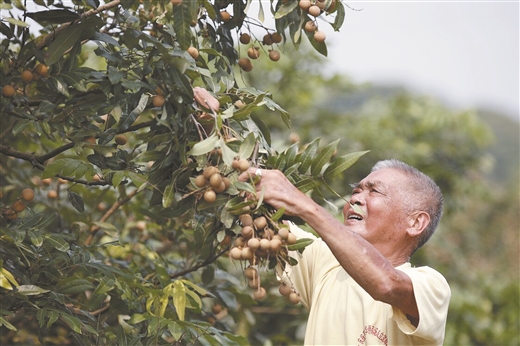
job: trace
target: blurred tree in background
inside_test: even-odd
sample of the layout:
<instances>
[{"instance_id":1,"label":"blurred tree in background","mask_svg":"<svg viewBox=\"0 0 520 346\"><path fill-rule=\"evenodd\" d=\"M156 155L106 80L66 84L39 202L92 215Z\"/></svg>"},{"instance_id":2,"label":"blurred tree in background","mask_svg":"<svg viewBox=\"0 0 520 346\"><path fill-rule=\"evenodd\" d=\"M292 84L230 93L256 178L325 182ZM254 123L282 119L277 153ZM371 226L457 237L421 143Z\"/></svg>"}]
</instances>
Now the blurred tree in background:
<instances>
[{"instance_id":1,"label":"blurred tree in background","mask_svg":"<svg viewBox=\"0 0 520 346\"><path fill-rule=\"evenodd\" d=\"M422 169L440 184L447 200L445 216L435 237L413 257L413 263L430 265L445 274L453 291L447 327L446 345L519 344L518 140L516 132L497 132L496 128L518 129L518 124L489 113L449 110L436 100L397 88L353 84L344 76L324 76L327 47L304 28L307 22L340 28L346 8L339 2L321 2L330 8L316 20L295 1L272 2L249 18L249 1L114 1L102 6L95 1L75 2L74 9L57 2L51 11L42 8L2 22L2 86L14 86L2 94L0 176L2 187L0 320L1 344L244 344L301 345L307 316L304 309L281 298L272 271L260 270L260 285L266 289L266 298L256 301L252 293L261 292L257 281L253 290L244 274L245 262L228 259L231 239L242 238L237 212L257 205L245 204L241 194L251 187L236 182L235 157L262 167L282 169L298 186L334 212L348 197L348 184L360 180L378 159L394 157ZM209 166L217 167L231 185L213 201L204 199L204 193L214 187L198 186L195 179ZM222 108L210 119L199 116L207 109L193 103L193 86L204 86L218 97ZM27 15L42 25L40 36L33 37L24 21ZM271 216L273 228L280 215L262 205L251 214ZM263 26L265 12L276 18L274 29ZM501 179L491 179L499 166Z\"/></svg>"}]
</instances>

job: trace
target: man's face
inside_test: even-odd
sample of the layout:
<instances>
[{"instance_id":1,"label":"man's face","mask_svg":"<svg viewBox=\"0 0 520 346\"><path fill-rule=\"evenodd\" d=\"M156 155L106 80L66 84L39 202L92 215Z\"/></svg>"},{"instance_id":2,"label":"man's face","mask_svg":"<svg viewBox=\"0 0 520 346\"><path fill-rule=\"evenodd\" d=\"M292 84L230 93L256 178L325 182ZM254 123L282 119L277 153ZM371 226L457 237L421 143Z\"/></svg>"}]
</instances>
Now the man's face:
<instances>
[{"instance_id":1,"label":"man's face","mask_svg":"<svg viewBox=\"0 0 520 346\"><path fill-rule=\"evenodd\" d=\"M398 170L386 168L371 173L359 183L355 184L349 204L347 203L343 209L344 217L344 223L349 229L358 234L374 245L380 243L385 244L393 242L400 242L405 233L407 225L406 214L403 206L404 190L408 184L406 176ZM358 206L357 208L352 208L350 204Z\"/></svg>"}]
</instances>

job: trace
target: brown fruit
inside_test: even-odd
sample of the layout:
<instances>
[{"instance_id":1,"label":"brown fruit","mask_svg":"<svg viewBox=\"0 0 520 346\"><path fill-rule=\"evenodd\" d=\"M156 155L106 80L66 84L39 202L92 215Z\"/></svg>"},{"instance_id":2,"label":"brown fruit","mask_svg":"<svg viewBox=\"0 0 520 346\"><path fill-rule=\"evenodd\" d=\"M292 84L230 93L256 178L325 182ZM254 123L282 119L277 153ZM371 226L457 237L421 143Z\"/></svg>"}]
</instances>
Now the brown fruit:
<instances>
[{"instance_id":1,"label":"brown fruit","mask_svg":"<svg viewBox=\"0 0 520 346\"><path fill-rule=\"evenodd\" d=\"M127 137L123 134L119 134L115 136L115 143L118 145L125 145L127 142Z\"/></svg>"},{"instance_id":2,"label":"brown fruit","mask_svg":"<svg viewBox=\"0 0 520 346\"><path fill-rule=\"evenodd\" d=\"M194 182L197 187L202 187L206 186L207 182L207 181L203 174L199 175L195 178Z\"/></svg>"},{"instance_id":3,"label":"brown fruit","mask_svg":"<svg viewBox=\"0 0 520 346\"><path fill-rule=\"evenodd\" d=\"M324 42L326 38L326 34L324 32L320 31L316 31L314 34L314 39L318 42Z\"/></svg>"},{"instance_id":4,"label":"brown fruit","mask_svg":"<svg viewBox=\"0 0 520 346\"><path fill-rule=\"evenodd\" d=\"M152 99L152 103L154 107L162 107L164 105L165 101L165 100L164 96L160 95L155 95Z\"/></svg>"},{"instance_id":5,"label":"brown fruit","mask_svg":"<svg viewBox=\"0 0 520 346\"><path fill-rule=\"evenodd\" d=\"M244 107L245 105L245 103L241 100L236 100L234 104L236 108L240 109Z\"/></svg>"},{"instance_id":6,"label":"brown fruit","mask_svg":"<svg viewBox=\"0 0 520 346\"><path fill-rule=\"evenodd\" d=\"M227 22L231 19L231 15L226 11L221 11L220 14L221 18L223 22Z\"/></svg>"},{"instance_id":7,"label":"brown fruit","mask_svg":"<svg viewBox=\"0 0 520 346\"><path fill-rule=\"evenodd\" d=\"M225 190L227 190L231 184L231 180L227 177L223 177L224 189Z\"/></svg>"},{"instance_id":8,"label":"brown fruit","mask_svg":"<svg viewBox=\"0 0 520 346\"><path fill-rule=\"evenodd\" d=\"M222 310L222 306L219 304L214 304L212 308L212 312L215 314L219 314Z\"/></svg>"},{"instance_id":9,"label":"brown fruit","mask_svg":"<svg viewBox=\"0 0 520 346\"><path fill-rule=\"evenodd\" d=\"M249 58L247 58L243 57L245 58L241 58L238 60L238 64L241 69L246 72L250 72L253 68L253 66Z\"/></svg>"},{"instance_id":10,"label":"brown fruit","mask_svg":"<svg viewBox=\"0 0 520 346\"><path fill-rule=\"evenodd\" d=\"M33 190L29 188L25 188L27 189L22 190L21 196L24 201L31 201L34 199L34 195L35 195Z\"/></svg>"},{"instance_id":11,"label":"brown fruit","mask_svg":"<svg viewBox=\"0 0 520 346\"><path fill-rule=\"evenodd\" d=\"M241 235L245 238L251 238L254 233L254 230L252 226L244 226L241 230Z\"/></svg>"},{"instance_id":12,"label":"brown fruit","mask_svg":"<svg viewBox=\"0 0 520 346\"><path fill-rule=\"evenodd\" d=\"M282 244L280 240L275 238L270 240L270 250L274 252L276 252L280 251Z\"/></svg>"},{"instance_id":13,"label":"brown fruit","mask_svg":"<svg viewBox=\"0 0 520 346\"><path fill-rule=\"evenodd\" d=\"M259 216L261 217L255 218L253 222L256 228L256 229L260 230L265 228L267 225L267 219L263 216Z\"/></svg>"},{"instance_id":14,"label":"brown fruit","mask_svg":"<svg viewBox=\"0 0 520 346\"><path fill-rule=\"evenodd\" d=\"M199 52L197 48L193 47L189 47L187 50L187 52L191 55L193 59L197 59L199 55Z\"/></svg>"},{"instance_id":15,"label":"brown fruit","mask_svg":"<svg viewBox=\"0 0 520 346\"><path fill-rule=\"evenodd\" d=\"M29 70L24 70L21 75L21 78L23 82L28 83L32 81L34 77L32 72Z\"/></svg>"},{"instance_id":16,"label":"brown fruit","mask_svg":"<svg viewBox=\"0 0 520 346\"><path fill-rule=\"evenodd\" d=\"M248 240L247 244L249 248L253 251L256 251L260 246L260 240L257 238L252 238Z\"/></svg>"},{"instance_id":17,"label":"brown fruit","mask_svg":"<svg viewBox=\"0 0 520 346\"><path fill-rule=\"evenodd\" d=\"M51 184L52 180L51 178L44 178L46 179L41 179L41 182L42 184L47 186Z\"/></svg>"},{"instance_id":18,"label":"brown fruit","mask_svg":"<svg viewBox=\"0 0 520 346\"><path fill-rule=\"evenodd\" d=\"M304 26L304 30L307 32L311 33L316 31L317 29L316 23L313 21L307 21Z\"/></svg>"},{"instance_id":19,"label":"brown fruit","mask_svg":"<svg viewBox=\"0 0 520 346\"><path fill-rule=\"evenodd\" d=\"M223 182L222 177L220 174L221 173L215 173L210 177L209 182L212 188L218 188L221 184Z\"/></svg>"},{"instance_id":20,"label":"brown fruit","mask_svg":"<svg viewBox=\"0 0 520 346\"><path fill-rule=\"evenodd\" d=\"M279 287L279 291L282 296L289 297L290 294L293 293L293 289L289 286L285 284L283 284Z\"/></svg>"},{"instance_id":21,"label":"brown fruit","mask_svg":"<svg viewBox=\"0 0 520 346\"><path fill-rule=\"evenodd\" d=\"M140 231L144 231L146 228L146 222L142 220L138 221L137 220L135 227Z\"/></svg>"},{"instance_id":22,"label":"brown fruit","mask_svg":"<svg viewBox=\"0 0 520 346\"><path fill-rule=\"evenodd\" d=\"M258 48L254 47L250 47L247 52L248 57L252 59L256 59L260 56L260 52Z\"/></svg>"},{"instance_id":23,"label":"brown fruit","mask_svg":"<svg viewBox=\"0 0 520 346\"><path fill-rule=\"evenodd\" d=\"M261 239L260 242L260 249L264 251L269 251L271 248L270 241L267 239Z\"/></svg>"},{"instance_id":24,"label":"brown fruit","mask_svg":"<svg viewBox=\"0 0 520 346\"><path fill-rule=\"evenodd\" d=\"M216 194L215 191L208 189L204 194L204 196L203 197L206 202L211 203L215 202L216 198Z\"/></svg>"},{"instance_id":25,"label":"brown fruit","mask_svg":"<svg viewBox=\"0 0 520 346\"><path fill-rule=\"evenodd\" d=\"M244 226L249 226L253 225L253 219L251 215L249 214L243 214L239 216L239 219L243 227Z\"/></svg>"},{"instance_id":26,"label":"brown fruit","mask_svg":"<svg viewBox=\"0 0 520 346\"><path fill-rule=\"evenodd\" d=\"M251 280L256 278L258 277L258 273L256 269L253 267L247 267L244 271L244 275L249 279Z\"/></svg>"},{"instance_id":27,"label":"brown fruit","mask_svg":"<svg viewBox=\"0 0 520 346\"><path fill-rule=\"evenodd\" d=\"M18 218L18 213L11 209L9 209L4 212L3 213L3 217L10 221L14 220Z\"/></svg>"},{"instance_id":28,"label":"brown fruit","mask_svg":"<svg viewBox=\"0 0 520 346\"><path fill-rule=\"evenodd\" d=\"M11 85L5 85L2 89L2 94L6 97L11 97L15 95L15 88Z\"/></svg>"},{"instance_id":29,"label":"brown fruit","mask_svg":"<svg viewBox=\"0 0 520 346\"><path fill-rule=\"evenodd\" d=\"M239 39L242 44L249 44L251 40L251 38L249 34L247 33L243 33L241 34Z\"/></svg>"},{"instance_id":30,"label":"brown fruit","mask_svg":"<svg viewBox=\"0 0 520 346\"><path fill-rule=\"evenodd\" d=\"M300 0L298 5L302 10L306 11L310 8L312 4L310 0Z\"/></svg>"},{"instance_id":31,"label":"brown fruit","mask_svg":"<svg viewBox=\"0 0 520 346\"><path fill-rule=\"evenodd\" d=\"M35 66L35 71L39 76L44 77L44 78L48 76L48 68L45 64L39 63Z\"/></svg>"},{"instance_id":32,"label":"brown fruit","mask_svg":"<svg viewBox=\"0 0 520 346\"><path fill-rule=\"evenodd\" d=\"M15 212L19 213L25 210L25 205L21 200L17 200L11 207Z\"/></svg>"},{"instance_id":33,"label":"brown fruit","mask_svg":"<svg viewBox=\"0 0 520 346\"><path fill-rule=\"evenodd\" d=\"M272 45L273 43L273 41L270 33L266 33L268 34L265 34L262 41L264 45Z\"/></svg>"},{"instance_id":34,"label":"brown fruit","mask_svg":"<svg viewBox=\"0 0 520 346\"><path fill-rule=\"evenodd\" d=\"M48 190L47 197L50 199L56 199L58 196L58 194L56 190L50 190L49 192Z\"/></svg>"},{"instance_id":35,"label":"brown fruit","mask_svg":"<svg viewBox=\"0 0 520 346\"><path fill-rule=\"evenodd\" d=\"M239 260L242 258L242 251L239 247L235 247L230 250L230 256L232 259Z\"/></svg>"},{"instance_id":36,"label":"brown fruit","mask_svg":"<svg viewBox=\"0 0 520 346\"><path fill-rule=\"evenodd\" d=\"M300 141L300 137L297 133L293 132L291 132L289 136L289 141L292 143L296 143Z\"/></svg>"},{"instance_id":37,"label":"brown fruit","mask_svg":"<svg viewBox=\"0 0 520 346\"><path fill-rule=\"evenodd\" d=\"M218 168L214 166L208 166L204 168L203 173L203 175L208 181L212 175L220 172Z\"/></svg>"},{"instance_id":38,"label":"brown fruit","mask_svg":"<svg viewBox=\"0 0 520 346\"><path fill-rule=\"evenodd\" d=\"M286 241L288 245L292 245L292 244L296 243L297 239L295 235L293 233L289 233L289 234Z\"/></svg>"},{"instance_id":39,"label":"brown fruit","mask_svg":"<svg viewBox=\"0 0 520 346\"><path fill-rule=\"evenodd\" d=\"M239 170L242 172L246 171L250 166L250 164L248 160L244 159L240 159L239 162Z\"/></svg>"},{"instance_id":40,"label":"brown fruit","mask_svg":"<svg viewBox=\"0 0 520 346\"><path fill-rule=\"evenodd\" d=\"M259 287L258 289L254 291L253 296L255 300L261 300L266 296L266 292L264 288L263 287Z\"/></svg>"},{"instance_id":41,"label":"brown fruit","mask_svg":"<svg viewBox=\"0 0 520 346\"><path fill-rule=\"evenodd\" d=\"M308 12L311 15L315 17L319 16L321 14L321 10L317 5L313 5L309 7Z\"/></svg>"},{"instance_id":42,"label":"brown fruit","mask_svg":"<svg viewBox=\"0 0 520 346\"><path fill-rule=\"evenodd\" d=\"M253 252L249 247L246 247L242 249L241 258L244 260L252 260L253 258L254 253Z\"/></svg>"},{"instance_id":43,"label":"brown fruit","mask_svg":"<svg viewBox=\"0 0 520 346\"><path fill-rule=\"evenodd\" d=\"M101 212L105 211L107 207L107 205L105 203L101 202L97 204L96 209Z\"/></svg>"},{"instance_id":44,"label":"brown fruit","mask_svg":"<svg viewBox=\"0 0 520 346\"><path fill-rule=\"evenodd\" d=\"M277 44L282 42L282 35L280 33L276 32L273 32L271 36L273 43L277 43Z\"/></svg>"},{"instance_id":45,"label":"brown fruit","mask_svg":"<svg viewBox=\"0 0 520 346\"><path fill-rule=\"evenodd\" d=\"M282 240L286 240L287 239L289 234L289 230L286 228L283 228L279 229L277 234L280 236Z\"/></svg>"},{"instance_id":46,"label":"brown fruit","mask_svg":"<svg viewBox=\"0 0 520 346\"><path fill-rule=\"evenodd\" d=\"M288 296L290 302L294 304L298 304L300 301L300 297L298 293L294 292L292 292L291 294L290 292L289 298Z\"/></svg>"},{"instance_id":47,"label":"brown fruit","mask_svg":"<svg viewBox=\"0 0 520 346\"><path fill-rule=\"evenodd\" d=\"M175 6L179 5L183 3L183 0L170 0L173 5L174 6Z\"/></svg>"},{"instance_id":48,"label":"brown fruit","mask_svg":"<svg viewBox=\"0 0 520 346\"><path fill-rule=\"evenodd\" d=\"M242 237L236 237L234 243L235 247L242 247L246 245L245 239Z\"/></svg>"},{"instance_id":49,"label":"brown fruit","mask_svg":"<svg viewBox=\"0 0 520 346\"><path fill-rule=\"evenodd\" d=\"M227 188L225 183L223 180L218 187L214 187L215 192L220 193L224 192Z\"/></svg>"},{"instance_id":50,"label":"brown fruit","mask_svg":"<svg viewBox=\"0 0 520 346\"><path fill-rule=\"evenodd\" d=\"M279 52L275 50L271 50L269 53L269 56L270 60L274 61L278 61L280 58L280 54Z\"/></svg>"}]
</instances>

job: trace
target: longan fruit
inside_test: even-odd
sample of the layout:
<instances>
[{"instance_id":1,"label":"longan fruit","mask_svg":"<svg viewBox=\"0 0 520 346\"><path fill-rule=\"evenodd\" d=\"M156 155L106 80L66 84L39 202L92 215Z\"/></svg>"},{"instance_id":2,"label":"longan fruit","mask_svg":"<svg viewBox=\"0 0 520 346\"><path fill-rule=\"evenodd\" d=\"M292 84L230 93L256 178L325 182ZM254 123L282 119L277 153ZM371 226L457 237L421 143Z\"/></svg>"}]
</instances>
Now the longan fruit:
<instances>
[{"instance_id":1,"label":"longan fruit","mask_svg":"<svg viewBox=\"0 0 520 346\"><path fill-rule=\"evenodd\" d=\"M207 190L206 190L203 197L206 202L211 203L215 202L216 198L216 194L215 191L209 189Z\"/></svg>"},{"instance_id":2,"label":"longan fruit","mask_svg":"<svg viewBox=\"0 0 520 346\"><path fill-rule=\"evenodd\" d=\"M257 230L258 229L264 229L267 225L267 219L264 217L266 216L260 216L256 218L255 218L253 222Z\"/></svg>"},{"instance_id":3,"label":"longan fruit","mask_svg":"<svg viewBox=\"0 0 520 346\"><path fill-rule=\"evenodd\" d=\"M221 177L220 173L215 173L213 174L212 174L209 180L210 187L217 188L223 183L222 175Z\"/></svg>"},{"instance_id":4,"label":"longan fruit","mask_svg":"<svg viewBox=\"0 0 520 346\"><path fill-rule=\"evenodd\" d=\"M277 234L280 236L282 240L286 240L289 234L289 230L286 228L281 228L279 229Z\"/></svg>"},{"instance_id":5,"label":"longan fruit","mask_svg":"<svg viewBox=\"0 0 520 346\"><path fill-rule=\"evenodd\" d=\"M123 134L119 134L115 136L115 143L119 145L125 145L127 142L127 137Z\"/></svg>"},{"instance_id":6,"label":"longan fruit","mask_svg":"<svg viewBox=\"0 0 520 346\"><path fill-rule=\"evenodd\" d=\"M41 179L41 183L46 186L50 185L52 181L52 179L50 178L44 178L46 179Z\"/></svg>"},{"instance_id":7,"label":"longan fruit","mask_svg":"<svg viewBox=\"0 0 520 346\"><path fill-rule=\"evenodd\" d=\"M193 59L197 59L199 55L199 52L197 48L193 47L189 47L187 50L187 52L191 55Z\"/></svg>"},{"instance_id":8,"label":"longan fruit","mask_svg":"<svg viewBox=\"0 0 520 346\"><path fill-rule=\"evenodd\" d=\"M305 11L309 10L312 4L310 0L300 0L298 5L299 5L300 8Z\"/></svg>"},{"instance_id":9,"label":"longan fruit","mask_svg":"<svg viewBox=\"0 0 520 346\"><path fill-rule=\"evenodd\" d=\"M230 256L232 259L239 260L242 258L242 251L239 247L235 247L230 250Z\"/></svg>"},{"instance_id":10,"label":"longan fruit","mask_svg":"<svg viewBox=\"0 0 520 346\"><path fill-rule=\"evenodd\" d=\"M222 306L221 305L217 303L218 304L214 304L212 308L212 312L215 314L219 314L222 310Z\"/></svg>"},{"instance_id":11,"label":"longan fruit","mask_svg":"<svg viewBox=\"0 0 520 346\"><path fill-rule=\"evenodd\" d=\"M2 94L6 97L10 97L14 96L16 92L15 88L11 85L8 84L8 85L3 86L2 90Z\"/></svg>"},{"instance_id":12,"label":"longan fruit","mask_svg":"<svg viewBox=\"0 0 520 346\"><path fill-rule=\"evenodd\" d=\"M321 9L316 5L311 5L308 10L308 13L313 16L316 17L320 15L321 13Z\"/></svg>"},{"instance_id":13,"label":"longan fruit","mask_svg":"<svg viewBox=\"0 0 520 346\"><path fill-rule=\"evenodd\" d=\"M256 251L260 246L260 240L257 238L252 238L248 240L247 244L249 248L253 251Z\"/></svg>"},{"instance_id":14,"label":"longan fruit","mask_svg":"<svg viewBox=\"0 0 520 346\"><path fill-rule=\"evenodd\" d=\"M44 77L44 78L48 76L48 68L45 64L39 63L35 66L35 71L39 76Z\"/></svg>"},{"instance_id":15,"label":"longan fruit","mask_svg":"<svg viewBox=\"0 0 520 346\"><path fill-rule=\"evenodd\" d=\"M292 292L291 294L290 292L289 298L288 296L290 302L294 304L298 304L300 301L300 297L298 293L294 292Z\"/></svg>"},{"instance_id":16,"label":"longan fruit","mask_svg":"<svg viewBox=\"0 0 520 346\"><path fill-rule=\"evenodd\" d=\"M241 58L238 60L238 64L241 69L246 72L250 72L253 68L253 66L249 58L247 58L243 57L245 58Z\"/></svg>"},{"instance_id":17,"label":"longan fruit","mask_svg":"<svg viewBox=\"0 0 520 346\"><path fill-rule=\"evenodd\" d=\"M217 167L213 166L208 166L204 168L203 173L203 175L208 181L212 175L216 173L220 173L219 169Z\"/></svg>"},{"instance_id":18,"label":"longan fruit","mask_svg":"<svg viewBox=\"0 0 520 346\"><path fill-rule=\"evenodd\" d=\"M11 207L15 212L19 213L25 210L25 205L21 200L17 200Z\"/></svg>"},{"instance_id":19,"label":"longan fruit","mask_svg":"<svg viewBox=\"0 0 520 346\"><path fill-rule=\"evenodd\" d=\"M220 14L221 18L224 23L229 21L231 18L231 14L226 11L221 11Z\"/></svg>"},{"instance_id":20,"label":"longan fruit","mask_svg":"<svg viewBox=\"0 0 520 346\"><path fill-rule=\"evenodd\" d=\"M242 44L249 44L251 40L251 38L249 34L247 33L243 33L241 34L239 39Z\"/></svg>"},{"instance_id":21,"label":"longan fruit","mask_svg":"<svg viewBox=\"0 0 520 346\"><path fill-rule=\"evenodd\" d=\"M58 194L56 190L50 190L49 192L48 190L47 197L50 199L56 199L58 196Z\"/></svg>"},{"instance_id":22,"label":"longan fruit","mask_svg":"<svg viewBox=\"0 0 520 346\"><path fill-rule=\"evenodd\" d=\"M140 231L144 231L146 228L146 222L142 220L138 221L137 220L135 227Z\"/></svg>"},{"instance_id":23,"label":"longan fruit","mask_svg":"<svg viewBox=\"0 0 520 346\"><path fill-rule=\"evenodd\" d=\"M225 187L224 190L227 190L231 184L231 180L227 177L223 177L223 182Z\"/></svg>"},{"instance_id":24,"label":"longan fruit","mask_svg":"<svg viewBox=\"0 0 520 346\"><path fill-rule=\"evenodd\" d=\"M252 59L256 59L260 56L260 52L258 48L254 47L250 47L247 51L247 53L248 57Z\"/></svg>"},{"instance_id":25,"label":"longan fruit","mask_svg":"<svg viewBox=\"0 0 520 346\"><path fill-rule=\"evenodd\" d=\"M246 245L245 239L242 237L236 237L234 243L235 247L242 247Z\"/></svg>"},{"instance_id":26,"label":"longan fruit","mask_svg":"<svg viewBox=\"0 0 520 346\"><path fill-rule=\"evenodd\" d=\"M220 193L224 192L227 188L225 183L223 179L222 181L218 187L215 187L213 188L215 192Z\"/></svg>"},{"instance_id":27,"label":"longan fruit","mask_svg":"<svg viewBox=\"0 0 520 346\"><path fill-rule=\"evenodd\" d=\"M281 284L279 288L279 292L282 296L287 297L289 297L290 294L294 292L292 288L289 286L285 284Z\"/></svg>"},{"instance_id":28,"label":"longan fruit","mask_svg":"<svg viewBox=\"0 0 520 346\"><path fill-rule=\"evenodd\" d=\"M320 31L316 31L313 36L315 40L315 41L320 42L320 43L325 41L326 38L326 34L324 32Z\"/></svg>"},{"instance_id":29,"label":"longan fruit","mask_svg":"<svg viewBox=\"0 0 520 346\"><path fill-rule=\"evenodd\" d=\"M15 211L11 209L9 209L4 212L3 213L3 217L10 221L14 220L18 218L18 213Z\"/></svg>"},{"instance_id":30,"label":"longan fruit","mask_svg":"<svg viewBox=\"0 0 520 346\"><path fill-rule=\"evenodd\" d=\"M258 289L254 291L253 296L255 300L261 300L266 297L266 292L264 288L263 287L259 287Z\"/></svg>"},{"instance_id":31,"label":"longan fruit","mask_svg":"<svg viewBox=\"0 0 520 346\"><path fill-rule=\"evenodd\" d=\"M282 245L281 241L278 239L275 238L270 240L270 250L274 252L279 252L282 246Z\"/></svg>"},{"instance_id":32,"label":"longan fruit","mask_svg":"<svg viewBox=\"0 0 520 346\"><path fill-rule=\"evenodd\" d=\"M289 233L288 237L287 237L286 241L288 245L292 245L292 244L296 243L297 239L295 235L293 233Z\"/></svg>"},{"instance_id":33,"label":"longan fruit","mask_svg":"<svg viewBox=\"0 0 520 346\"><path fill-rule=\"evenodd\" d=\"M163 95L154 95L152 99L152 103L154 107L162 107L164 105L165 101L165 99Z\"/></svg>"},{"instance_id":34,"label":"longan fruit","mask_svg":"<svg viewBox=\"0 0 520 346\"><path fill-rule=\"evenodd\" d=\"M271 36L273 43L281 43L282 39L282 35L280 33L276 32L273 32Z\"/></svg>"},{"instance_id":35,"label":"longan fruit","mask_svg":"<svg viewBox=\"0 0 520 346\"><path fill-rule=\"evenodd\" d=\"M244 159L240 159L239 162L239 170L242 172L246 171L250 166L250 164L248 160Z\"/></svg>"},{"instance_id":36,"label":"longan fruit","mask_svg":"<svg viewBox=\"0 0 520 346\"><path fill-rule=\"evenodd\" d=\"M206 186L207 182L207 181L203 174L199 174L195 179L194 182L197 187L202 187Z\"/></svg>"},{"instance_id":37,"label":"longan fruit","mask_svg":"<svg viewBox=\"0 0 520 346\"><path fill-rule=\"evenodd\" d=\"M244 247L241 252L241 258L244 260L249 260L253 259L253 255L254 255L253 251L248 247Z\"/></svg>"},{"instance_id":38,"label":"longan fruit","mask_svg":"<svg viewBox=\"0 0 520 346\"><path fill-rule=\"evenodd\" d=\"M245 238L251 238L254 233L254 231L253 227L249 226L243 226L241 230L241 235Z\"/></svg>"},{"instance_id":39,"label":"longan fruit","mask_svg":"<svg viewBox=\"0 0 520 346\"><path fill-rule=\"evenodd\" d=\"M34 192L31 188L27 188L23 190L22 191L21 196L24 201L32 201L34 198Z\"/></svg>"},{"instance_id":40,"label":"longan fruit","mask_svg":"<svg viewBox=\"0 0 520 346\"><path fill-rule=\"evenodd\" d=\"M271 249L271 245L269 240L264 238L260 240L260 249L267 252L268 251Z\"/></svg>"},{"instance_id":41,"label":"longan fruit","mask_svg":"<svg viewBox=\"0 0 520 346\"><path fill-rule=\"evenodd\" d=\"M244 276L245 274L246 278L251 279L251 280L256 278L258 277L258 273L256 269L253 267L247 267L244 271Z\"/></svg>"},{"instance_id":42,"label":"longan fruit","mask_svg":"<svg viewBox=\"0 0 520 346\"><path fill-rule=\"evenodd\" d=\"M279 60L280 58L280 54L279 52L275 50L271 50L270 52L269 50L269 56L270 60L275 61L275 62Z\"/></svg>"},{"instance_id":43,"label":"longan fruit","mask_svg":"<svg viewBox=\"0 0 520 346\"><path fill-rule=\"evenodd\" d=\"M265 45L272 45L273 43L273 41L270 33L268 33L263 36L262 44L263 43Z\"/></svg>"},{"instance_id":44,"label":"longan fruit","mask_svg":"<svg viewBox=\"0 0 520 346\"><path fill-rule=\"evenodd\" d=\"M177 6L183 3L183 0L170 0L173 5L173 6Z\"/></svg>"},{"instance_id":45,"label":"longan fruit","mask_svg":"<svg viewBox=\"0 0 520 346\"><path fill-rule=\"evenodd\" d=\"M243 227L244 226L249 226L253 225L253 219L251 215L249 214L243 214L239 216L239 219Z\"/></svg>"},{"instance_id":46,"label":"longan fruit","mask_svg":"<svg viewBox=\"0 0 520 346\"><path fill-rule=\"evenodd\" d=\"M29 70L24 70L21 74L21 78L23 82L28 83L32 81L34 77L32 72Z\"/></svg>"},{"instance_id":47,"label":"longan fruit","mask_svg":"<svg viewBox=\"0 0 520 346\"><path fill-rule=\"evenodd\" d=\"M310 20L305 23L304 28L305 31L311 33L316 31L317 29L316 23L314 21Z\"/></svg>"}]
</instances>

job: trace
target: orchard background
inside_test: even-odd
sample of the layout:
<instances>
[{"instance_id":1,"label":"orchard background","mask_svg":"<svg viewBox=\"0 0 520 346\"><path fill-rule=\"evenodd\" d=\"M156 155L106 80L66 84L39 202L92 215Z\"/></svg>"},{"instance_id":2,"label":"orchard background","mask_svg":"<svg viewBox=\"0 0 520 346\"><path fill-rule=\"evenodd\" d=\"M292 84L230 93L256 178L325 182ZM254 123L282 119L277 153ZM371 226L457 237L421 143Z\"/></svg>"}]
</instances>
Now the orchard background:
<instances>
[{"instance_id":1,"label":"orchard background","mask_svg":"<svg viewBox=\"0 0 520 346\"><path fill-rule=\"evenodd\" d=\"M305 310L280 296L272 268L278 262L290 261L283 249L294 248L303 251L306 243L290 244L285 238L279 253L232 259L230 249L245 248L241 214L267 218L268 227L253 226L257 236L272 239L281 229L282 212L263 204L261 194L245 200L255 181L237 183L238 159L247 160L249 166L281 169L297 186L334 212L345 203L348 183L358 181L379 158L397 157L430 174L441 186L447 201L446 213L436 237L412 259L415 265L426 264L441 270L454 290L448 321L446 344L519 344L518 178L517 123L496 113L472 111L454 112L435 100L400 89L351 84L345 76L324 77L319 73L326 61L327 49L321 29L327 25L339 30L350 6L339 1L320 1L316 10L308 0L262 2L254 10L251 1L183 1L80 1L70 2L35 1L28 11L21 2L2 2L0 177L2 186L0 316L1 344L97 344L101 345L150 344L301 344L306 319ZM193 87L204 87L220 100L218 113L194 102ZM251 280L247 268L251 262L260 275ZM206 180L199 178L210 167Z\"/></svg>"}]
</instances>

